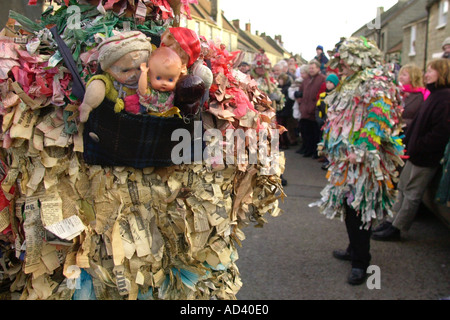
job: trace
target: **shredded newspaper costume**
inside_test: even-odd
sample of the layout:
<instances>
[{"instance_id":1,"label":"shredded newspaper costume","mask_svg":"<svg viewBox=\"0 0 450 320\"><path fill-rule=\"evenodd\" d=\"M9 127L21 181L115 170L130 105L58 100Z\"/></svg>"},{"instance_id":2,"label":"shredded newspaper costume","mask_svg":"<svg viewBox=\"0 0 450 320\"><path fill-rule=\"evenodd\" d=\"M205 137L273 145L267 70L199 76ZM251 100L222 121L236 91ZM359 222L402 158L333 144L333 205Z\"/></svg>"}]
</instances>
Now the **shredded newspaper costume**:
<instances>
[{"instance_id":1,"label":"shredded newspaper costume","mask_svg":"<svg viewBox=\"0 0 450 320\"><path fill-rule=\"evenodd\" d=\"M2 118L1 222L0 227L2 263L1 299L143 299L234 299L242 284L236 262L239 256L235 245L246 239L243 230L248 225L263 226L266 222L264 215L279 216L278 200L284 197L280 176L284 169L284 156L280 153L276 172L261 163L220 164L219 157L211 163L204 162L155 168L107 167L85 164L83 157L83 125L77 121L79 101L72 96L72 76L64 64L53 39L45 26L54 23L61 27L70 15L65 1L57 12L47 9L40 23L36 23L17 13L11 13L16 22L31 35L27 46L15 42L14 24L4 32L0 44L9 54L0 56L0 95ZM204 128L265 130L278 129L269 99L248 79L242 78L232 70L237 56L204 41L205 59L210 59L215 80L210 90L210 100L203 111ZM122 18L121 13L138 10L128 1L116 1L118 12L112 15L111 8L103 8L107 14L99 14L99 7L80 5L83 30L64 29L59 31L73 50L74 58L86 84L94 73L96 39L109 37L113 30L121 30L124 22L151 34L160 34L165 30L151 20L134 26L134 19ZM138 12L151 12L153 17L172 18L167 0L145 2L152 10ZM184 0L182 4L187 5L193 2ZM32 51L30 43L37 44ZM219 140L208 143L225 143Z\"/></svg>"},{"instance_id":2,"label":"shredded newspaper costume","mask_svg":"<svg viewBox=\"0 0 450 320\"><path fill-rule=\"evenodd\" d=\"M402 165L403 146L400 135L401 129L401 109L398 90L393 83L394 76L387 67L381 65L381 52L372 44L365 39L351 38L339 44L335 52L333 69L340 58L346 59L353 70L360 70L345 79L341 83L326 99L328 106L328 119L324 128L323 142L318 145L331 164L327 172L328 183L321 193L321 200L311 205L319 206L322 213L329 218L345 218L344 201L348 201L350 206L360 214L364 227L368 228L375 222L392 213L390 209L395 199L394 183L398 178L397 166ZM360 50L361 46L358 42L364 42L364 50Z\"/></svg>"}]
</instances>

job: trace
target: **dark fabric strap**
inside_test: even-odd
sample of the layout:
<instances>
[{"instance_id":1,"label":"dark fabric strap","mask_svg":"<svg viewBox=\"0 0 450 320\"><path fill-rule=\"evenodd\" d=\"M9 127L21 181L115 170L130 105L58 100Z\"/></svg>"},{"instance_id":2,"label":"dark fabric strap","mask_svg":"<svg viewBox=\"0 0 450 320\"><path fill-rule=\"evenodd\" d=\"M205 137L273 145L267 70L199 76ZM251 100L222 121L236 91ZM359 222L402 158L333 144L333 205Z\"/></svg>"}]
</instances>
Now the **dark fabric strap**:
<instances>
[{"instance_id":1,"label":"dark fabric strap","mask_svg":"<svg viewBox=\"0 0 450 320\"><path fill-rule=\"evenodd\" d=\"M194 122L185 123L182 119L176 117L170 118L165 118L146 115L137 115L125 112L114 113L114 103L105 99L101 105L92 111L85 126L83 135L84 143L84 159L87 164L109 166L128 166L136 168L157 167L165 167L174 165L171 159L173 149L180 141L171 141L172 133L177 129L186 129L193 140L194 134Z\"/></svg>"}]
</instances>

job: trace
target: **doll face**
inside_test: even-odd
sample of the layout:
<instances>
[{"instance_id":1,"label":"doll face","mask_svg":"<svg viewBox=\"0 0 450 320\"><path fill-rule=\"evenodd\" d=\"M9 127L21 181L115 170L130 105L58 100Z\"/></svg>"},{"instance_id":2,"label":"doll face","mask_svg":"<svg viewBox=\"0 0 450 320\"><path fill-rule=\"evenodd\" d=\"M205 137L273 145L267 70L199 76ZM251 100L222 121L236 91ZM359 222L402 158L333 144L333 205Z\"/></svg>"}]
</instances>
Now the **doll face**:
<instances>
[{"instance_id":1,"label":"doll face","mask_svg":"<svg viewBox=\"0 0 450 320\"><path fill-rule=\"evenodd\" d=\"M182 72L182 68L181 64L174 61L164 61L158 57L156 57L149 60L149 78L151 86L153 89L164 92L173 91L180 76Z\"/></svg>"},{"instance_id":2,"label":"doll face","mask_svg":"<svg viewBox=\"0 0 450 320\"><path fill-rule=\"evenodd\" d=\"M140 67L141 63L147 62L149 55L149 51L135 51L125 55L116 62L106 71L116 80L120 83L127 85L134 85L138 83L139 77L141 72Z\"/></svg>"}]
</instances>

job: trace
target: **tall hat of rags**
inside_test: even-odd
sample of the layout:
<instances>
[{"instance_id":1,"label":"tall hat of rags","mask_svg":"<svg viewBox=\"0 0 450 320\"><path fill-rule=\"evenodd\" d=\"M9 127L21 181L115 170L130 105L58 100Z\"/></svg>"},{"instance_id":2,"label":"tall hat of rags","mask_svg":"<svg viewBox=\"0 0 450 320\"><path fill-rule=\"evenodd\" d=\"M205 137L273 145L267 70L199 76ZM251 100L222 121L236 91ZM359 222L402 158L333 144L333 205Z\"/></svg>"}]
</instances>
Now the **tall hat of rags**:
<instances>
[{"instance_id":1,"label":"tall hat of rags","mask_svg":"<svg viewBox=\"0 0 450 320\"><path fill-rule=\"evenodd\" d=\"M149 38L139 31L126 31L113 36L106 39L100 44L98 48L99 54L98 61L102 69L102 70L106 70L117 61L122 57L127 54L134 51L147 51L151 54L152 48Z\"/></svg>"},{"instance_id":2,"label":"tall hat of rags","mask_svg":"<svg viewBox=\"0 0 450 320\"><path fill-rule=\"evenodd\" d=\"M343 39L338 43L331 60L329 66L334 69L339 66L339 61L343 60L350 66L352 70L357 71L368 68L374 68L382 63L382 52L378 48L375 43L363 37L358 38L356 37L352 37L347 39Z\"/></svg>"}]
</instances>

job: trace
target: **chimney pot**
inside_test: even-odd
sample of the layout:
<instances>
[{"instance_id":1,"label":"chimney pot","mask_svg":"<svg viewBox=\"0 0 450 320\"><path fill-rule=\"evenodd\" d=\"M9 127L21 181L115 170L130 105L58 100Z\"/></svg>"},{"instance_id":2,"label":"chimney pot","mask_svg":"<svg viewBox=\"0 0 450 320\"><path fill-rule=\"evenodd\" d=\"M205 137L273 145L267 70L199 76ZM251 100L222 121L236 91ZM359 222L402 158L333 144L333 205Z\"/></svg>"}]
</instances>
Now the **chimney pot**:
<instances>
[{"instance_id":1,"label":"chimney pot","mask_svg":"<svg viewBox=\"0 0 450 320\"><path fill-rule=\"evenodd\" d=\"M239 30L240 28L240 20L238 19L236 19L231 22L233 22L233 26L237 29Z\"/></svg>"}]
</instances>

